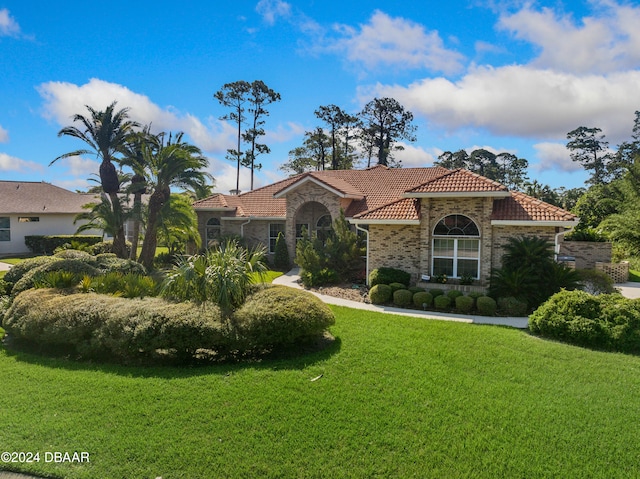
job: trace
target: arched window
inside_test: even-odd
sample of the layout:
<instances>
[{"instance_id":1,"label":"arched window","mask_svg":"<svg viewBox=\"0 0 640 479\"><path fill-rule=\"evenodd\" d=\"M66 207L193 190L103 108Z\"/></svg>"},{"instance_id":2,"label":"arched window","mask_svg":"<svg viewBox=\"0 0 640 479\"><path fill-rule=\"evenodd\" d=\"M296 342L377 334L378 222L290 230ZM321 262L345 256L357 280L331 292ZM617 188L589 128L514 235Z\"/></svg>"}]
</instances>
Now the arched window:
<instances>
[{"instance_id":1,"label":"arched window","mask_svg":"<svg viewBox=\"0 0 640 479\"><path fill-rule=\"evenodd\" d=\"M322 216L317 220L316 225L316 236L324 242L328 238L330 233L332 230L332 222L331 215L327 214Z\"/></svg>"},{"instance_id":2,"label":"arched window","mask_svg":"<svg viewBox=\"0 0 640 479\"><path fill-rule=\"evenodd\" d=\"M465 215L447 215L436 224L433 233L432 276L445 275L449 277L459 278L464 276L479 279L480 257L480 233L476 223Z\"/></svg>"},{"instance_id":3,"label":"arched window","mask_svg":"<svg viewBox=\"0 0 640 479\"><path fill-rule=\"evenodd\" d=\"M216 218L211 218L207 221L206 228L206 235L207 241L216 240L220 238L221 234L221 228L220 219Z\"/></svg>"}]
</instances>

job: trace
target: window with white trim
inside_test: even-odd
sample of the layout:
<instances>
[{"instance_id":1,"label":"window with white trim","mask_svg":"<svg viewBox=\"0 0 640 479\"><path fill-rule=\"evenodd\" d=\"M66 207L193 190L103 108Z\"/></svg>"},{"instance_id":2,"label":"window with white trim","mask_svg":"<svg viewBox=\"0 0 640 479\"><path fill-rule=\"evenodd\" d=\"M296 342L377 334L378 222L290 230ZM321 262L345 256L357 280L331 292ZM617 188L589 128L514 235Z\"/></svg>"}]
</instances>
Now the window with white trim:
<instances>
[{"instance_id":1,"label":"window with white trim","mask_svg":"<svg viewBox=\"0 0 640 479\"><path fill-rule=\"evenodd\" d=\"M432 275L436 276L444 274L449 277L458 278L464 276L469 276L475 279L479 279L480 259L480 234L477 225L469 218L463 215L449 215L439 221L434 228L433 234Z\"/></svg>"},{"instance_id":2,"label":"window with white trim","mask_svg":"<svg viewBox=\"0 0 640 479\"><path fill-rule=\"evenodd\" d=\"M207 241L210 241L219 239L221 235L221 228L220 219L213 217L215 218L211 218L207 221L206 228L206 235Z\"/></svg>"},{"instance_id":3,"label":"window with white trim","mask_svg":"<svg viewBox=\"0 0 640 479\"><path fill-rule=\"evenodd\" d=\"M283 236L285 236L285 223L269 223L269 253L275 253L275 247L276 243L279 233L282 233Z\"/></svg>"},{"instance_id":4,"label":"window with white trim","mask_svg":"<svg viewBox=\"0 0 640 479\"><path fill-rule=\"evenodd\" d=\"M10 217L0 217L0 241L9 241L11 240L10 235Z\"/></svg>"}]
</instances>

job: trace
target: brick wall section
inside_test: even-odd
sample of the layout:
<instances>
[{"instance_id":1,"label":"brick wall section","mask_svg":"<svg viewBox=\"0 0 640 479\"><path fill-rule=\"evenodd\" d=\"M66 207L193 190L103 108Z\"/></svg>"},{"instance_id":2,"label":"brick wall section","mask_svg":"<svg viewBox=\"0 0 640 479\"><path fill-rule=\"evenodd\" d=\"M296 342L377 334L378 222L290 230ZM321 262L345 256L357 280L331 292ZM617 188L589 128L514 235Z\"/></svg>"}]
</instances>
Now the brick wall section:
<instances>
[{"instance_id":1,"label":"brick wall section","mask_svg":"<svg viewBox=\"0 0 640 479\"><path fill-rule=\"evenodd\" d=\"M612 256L612 244L607 242L594 242L572 241L562 241L560 245L560 256L571 256L575 257L576 263L576 268L581 269L595 269L596 263L600 262L605 263L610 263Z\"/></svg>"},{"instance_id":2,"label":"brick wall section","mask_svg":"<svg viewBox=\"0 0 640 479\"><path fill-rule=\"evenodd\" d=\"M493 233L494 243L491 263L493 268L499 269L502 264L502 257L504 254L504 245L506 245L510 237L533 236L541 237L547 239L553 246L555 239L555 235L557 232L557 227L529 226L493 226Z\"/></svg>"},{"instance_id":3,"label":"brick wall section","mask_svg":"<svg viewBox=\"0 0 640 479\"><path fill-rule=\"evenodd\" d=\"M411 225L387 225L371 224L369 228L369 271L382 267L390 267L400 269L410 273L414 284L418 279L420 266L421 227Z\"/></svg>"},{"instance_id":4,"label":"brick wall section","mask_svg":"<svg viewBox=\"0 0 640 479\"><path fill-rule=\"evenodd\" d=\"M596 262L595 267L596 270L604 272L611 277L614 283L624 283L628 281L629 275L629 262L623 262L614 264L610 263Z\"/></svg>"}]
</instances>

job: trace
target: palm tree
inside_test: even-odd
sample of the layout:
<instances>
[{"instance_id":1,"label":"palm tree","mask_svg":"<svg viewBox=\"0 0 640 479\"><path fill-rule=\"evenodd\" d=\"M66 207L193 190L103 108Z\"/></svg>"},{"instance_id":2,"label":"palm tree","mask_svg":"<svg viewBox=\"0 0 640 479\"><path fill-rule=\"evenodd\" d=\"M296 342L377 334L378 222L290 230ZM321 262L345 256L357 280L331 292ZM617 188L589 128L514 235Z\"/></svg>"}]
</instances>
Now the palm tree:
<instances>
[{"instance_id":1,"label":"palm tree","mask_svg":"<svg viewBox=\"0 0 640 479\"><path fill-rule=\"evenodd\" d=\"M198 226L197 215L192 205L193 201L189 194L172 193L168 202L166 203L161 212L161 221L159 221L159 234L161 239L169 249L169 254L173 255L179 252L185 252L184 246L192 242L198 249L201 245L201 237L198 230Z\"/></svg>"},{"instance_id":2,"label":"palm tree","mask_svg":"<svg viewBox=\"0 0 640 479\"><path fill-rule=\"evenodd\" d=\"M91 149L82 149L63 154L52 161L51 164L60 159L87 154L95 154L101 161L99 172L100 179L103 192L109 196L114 218L118 221L123 220L122 207L118 195L120 188L120 181L113 161L117 161L116 155L123 153L128 140L128 136L138 124L128 119L128 107L114 112L117 101L113 101L104 111L98 111L87 105L85 106L91 115L86 116L79 114L73 115L73 123L79 122L82 127L72 125L63 128L59 131L58 136L69 136L77 138L89 145ZM118 257L126 258L127 253L124 229L124 223L115 225L113 251Z\"/></svg>"},{"instance_id":3,"label":"palm tree","mask_svg":"<svg viewBox=\"0 0 640 479\"><path fill-rule=\"evenodd\" d=\"M147 268L152 268L157 244L157 233L163 207L169 201L172 187L191 188L200 188L211 176L202 170L208 165L208 161L202 154L200 149L195 146L182 141L183 133L178 133L174 141L170 134L168 141L164 142L164 133L155 136L156 140L154 145L145 145L142 149L149 188L152 192L149 199L147 224L139 261Z\"/></svg>"},{"instance_id":4,"label":"palm tree","mask_svg":"<svg viewBox=\"0 0 640 479\"><path fill-rule=\"evenodd\" d=\"M123 217L124 211L122 208L113 208L110 200L105 193L101 193L101 202L93 202L82 206L90 210L78 214L74 219L74 224L80 221L86 222L79 226L76 232L77 234L89 230L99 230L108 235L115 236L117 230L127 219Z\"/></svg>"}]
</instances>

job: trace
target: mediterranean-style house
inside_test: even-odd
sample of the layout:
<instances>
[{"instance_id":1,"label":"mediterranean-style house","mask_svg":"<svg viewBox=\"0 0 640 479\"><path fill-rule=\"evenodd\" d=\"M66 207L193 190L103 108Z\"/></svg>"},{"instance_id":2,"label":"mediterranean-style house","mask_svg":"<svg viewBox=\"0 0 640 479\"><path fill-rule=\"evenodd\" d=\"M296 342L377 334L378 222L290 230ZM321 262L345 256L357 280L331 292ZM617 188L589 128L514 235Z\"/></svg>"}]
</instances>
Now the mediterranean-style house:
<instances>
[{"instance_id":1,"label":"mediterranean-style house","mask_svg":"<svg viewBox=\"0 0 640 479\"><path fill-rule=\"evenodd\" d=\"M296 242L305 228L313 234L323 234L343 210L346 219L367 238L367 272L377 267L395 267L409 272L415 282L426 276L445 274L451 278L470 277L482 284L487 284L491 269L500 266L503 252L501 246L512 236L538 236L547 238L558 250L562 235L578 224L578 218L569 212L521 193L508 190L504 185L463 169L450 170L440 167L410 168L391 168L378 166L362 170L331 170L304 173L240 195L217 194L194 203L204 245L223 235L240 235L250 244L263 243L273 254L278 233L284 233L290 255L294 256Z\"/></svg>"}]
</instances>

